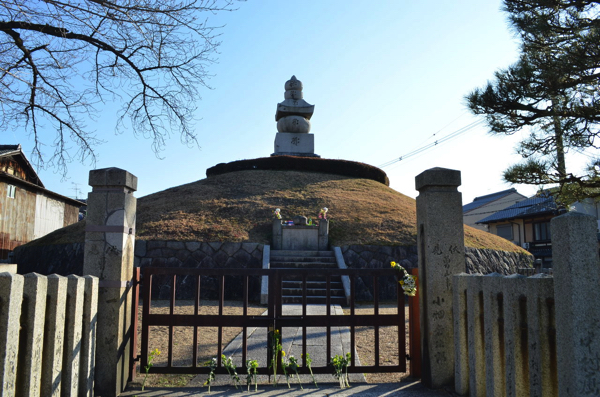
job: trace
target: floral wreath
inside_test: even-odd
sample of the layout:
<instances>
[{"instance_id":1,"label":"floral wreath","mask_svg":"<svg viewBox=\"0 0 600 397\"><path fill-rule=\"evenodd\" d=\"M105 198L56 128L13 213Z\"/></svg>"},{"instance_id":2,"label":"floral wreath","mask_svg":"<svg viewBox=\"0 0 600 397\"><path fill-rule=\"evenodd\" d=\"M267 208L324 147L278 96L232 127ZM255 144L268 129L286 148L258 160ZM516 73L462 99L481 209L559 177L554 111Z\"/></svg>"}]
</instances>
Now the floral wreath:
<instances>
[{"instance_id":1,"label":"floral wreath","mask_svg":"<svg viewBox=\"0 0 600 397\"><path fill-rule=\"evenodd\" d=\"M390 264L392 268L398 270L399 282L403 290L405 295L411 296L415 296L417 291L417 286L416 284L417 276L411 275L407 272L405 268L396 263L393 260Z\"/></svg>"}]
</instances>

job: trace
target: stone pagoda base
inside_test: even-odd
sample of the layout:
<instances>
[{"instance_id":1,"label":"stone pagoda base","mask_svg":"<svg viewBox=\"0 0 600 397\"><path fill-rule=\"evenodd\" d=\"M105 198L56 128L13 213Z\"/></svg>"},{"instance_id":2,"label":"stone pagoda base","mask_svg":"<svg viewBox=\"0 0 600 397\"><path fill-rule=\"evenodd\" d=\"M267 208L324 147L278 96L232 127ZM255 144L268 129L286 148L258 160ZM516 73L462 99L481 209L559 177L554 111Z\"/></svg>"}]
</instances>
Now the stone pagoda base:
<instances>
[{"instance_id":1,"label":"stone pagoda base","mask_svg":"<svg viewBox=\"0 0 600 397\"><path fill-rule=\"evenodd\" d=\"M272 156L283 155L288 155L308 157L321 157L314 153L314 135L309 133L294 133L278 132L275 139L274 148L275 150Z\"/></svg>"}]
</instances>

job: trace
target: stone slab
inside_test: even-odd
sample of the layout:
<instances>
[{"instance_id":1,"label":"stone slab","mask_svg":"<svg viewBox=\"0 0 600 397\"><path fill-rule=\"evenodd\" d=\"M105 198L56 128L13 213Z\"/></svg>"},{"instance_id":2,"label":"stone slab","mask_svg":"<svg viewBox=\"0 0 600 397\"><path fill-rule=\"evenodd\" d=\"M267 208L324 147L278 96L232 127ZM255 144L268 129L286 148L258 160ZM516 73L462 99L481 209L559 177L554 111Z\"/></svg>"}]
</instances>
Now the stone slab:
<instances>
[{"instance_id":1,"label":"stone slab","mask_svg":"<svg viewBox=\"0 0 600 397\"><path fill-rule=\"evenodd\" d=\"M501 281L502 277L499 273L493 273L482 277L484 327L486 382L486 395L491 396L504 396L504 390L505 368L503 342L503 330L501 330L499 325L503 314L500 309L503 304Z\"/></svg>"},{"instance_id":2,"label":"stone slab","mask_svg":"<svg viewBox=\"0 0 600 397\"><path fill-rule=\"evenodd\" d=\"M466 298L467 284L469 276L465 273L453 276L453 300L454 334L455 358L455 391L461 395L467 395L469 392L469 366L468 353L469 347L468 343L467 300Z\"/></svg>"},{"instance_id":3,"label":"stone slab","mask_svg":"<svg viewBox=\"0 0 600 397\"><path fill-rule=\"evenodd\" d=\"M555 277L556 333L558 365L558 386L559 396L600 396L600 311L597 306L600 301L600 261L598 256L597 233L597 222L594 217L575 212L569 212L551 220L554 276Z\"/></svg>"},{"instance_id":4,"label":"stone slab","mask_svg":"<svg viewBox=\"0 0 600 397\"><path fill-rule=\"evenodd\" d=\"M21 322L23 326L21 340L25 344L21 346L20 359L20 365L17 371L17 395L30 396L36 396L40 394L41 390L42 358L42 354L44 334L44 323L46 306L47 286L47 277L35 273L24 274L23 299L23 312L25 315Z\"/></svg>"},{"instance_id":5,"label":"stone slab","mask_svg":"<svg viewBox=\"0 0 600 397\"><path fill-rule=\"evenodd\" d=\"M81 354L81 361L79 377L79 397L93 397L95 369L96 347L97 321L98 291L99 278L91 276L84 276L84 291L83 314L82 322L83 322Z\"/></svg>"},{"instance_id":6,"label":"stone slab","mask_svg":"<svg viewBox=\"0 0 600 397\"><path fill-rule=\"evenodd\" d=\"M309 133L284 133L278 132L276 135L274 145L274 154L287 153L314 154L314 135Z\"/></svg>"},{"instance_id":7,"label":"stone slab","mask_svg":"<svg viewBox=\"0 0 600 397\"><path fill-rule=\"evenodd\" d=\"M47 308L46 313L44 341L42 374L41 385L47 396L59 397L61 394L62 372L62 362L64 347L65 314L67 297L67 278L54 274L47 277L48 285Z\"/></svg>"},{"instance_id":8,"label":"stone slab","mask_svg":"<svg viewBox=\"0 0 600 397\"><path fill-rule=\"evenodd\" d=\"M17 372L17 363L19 347L19 337L21 310L23 298L23 293L24 279L22 275L5 272L0 273L0 301L4 302L0 311L0 395L5 396L15 396Z\"/></svg>"}]
</instances>

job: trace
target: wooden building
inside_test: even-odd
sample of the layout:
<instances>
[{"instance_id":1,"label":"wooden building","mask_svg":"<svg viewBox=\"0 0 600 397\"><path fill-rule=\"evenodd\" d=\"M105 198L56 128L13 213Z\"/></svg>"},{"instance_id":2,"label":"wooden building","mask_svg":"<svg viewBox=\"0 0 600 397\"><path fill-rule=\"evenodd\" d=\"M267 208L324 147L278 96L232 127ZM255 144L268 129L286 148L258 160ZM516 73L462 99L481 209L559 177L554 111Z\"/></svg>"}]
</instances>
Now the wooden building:
<instances>
[{"instance_id":1,"label":"wooden building","mask_svg":"<svg viewBox=\"0 0 600 397\"><path fill-rule=\"evenodd\" d=\"M74 223L78 221L79 209L84 203L55 193L46 189L33 168L22 151L20 145L0 145L0 259L6 259L11 251L18 246L45 235L55 230Z\"/></svg>"}]
</instances>

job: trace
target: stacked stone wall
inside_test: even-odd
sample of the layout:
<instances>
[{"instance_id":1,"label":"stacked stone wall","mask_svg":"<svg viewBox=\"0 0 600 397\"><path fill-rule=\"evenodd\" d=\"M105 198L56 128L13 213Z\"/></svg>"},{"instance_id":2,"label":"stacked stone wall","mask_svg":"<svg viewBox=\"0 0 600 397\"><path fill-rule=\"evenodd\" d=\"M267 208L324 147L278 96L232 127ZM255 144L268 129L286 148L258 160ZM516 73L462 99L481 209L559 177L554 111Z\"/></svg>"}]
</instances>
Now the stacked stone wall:
<instances>
[{"instance_id":1,"label":"stacked stone wall","mask_svg":"<svg viewBox=\"0 0 600 397\"><path fill-rule=\"evenodd\" d=\"M417 253L416 246L387 246L365 245L351 245L340 247L346 264L350 268L378 269L390 267L390 262L394 261L407 269L413 268L417 268ZM357 281L355 298L360 301L362 300L369 301L373 299L373 279L370 277L361 277ZM396 280L379 279L379 299L384 300L396 299Z\"/></svg>"},{"instance_id":2,"label":"stacked stone wall","mask_svg":"<svg viewBox=\"0 0 600 397\"><path fill-rule=\"evenodd\" d=\"M465 247L465 261L468 274L479 273L483 274L498 273L504 275L516 274L519 268L533 267L533 256L527 254L515 253L486 249L480 249Z\"/></svg>"},{"instance_id":3,"label":"stacked stone wall","mask_svg":"<svg viewBox=\"0 0 600 397\"><path fill-rule=\"evenodd\" d=\"M83 276L84 243L73 243L69 244L61 244L41 246L19 246L13 252L13 263L18 264L18 274L24 274L34 272L45 275L56 274L66 276L71 274Z\"/></svg>"},{"instance_id":4,"label":"stacked stone wall","mask_svg":"<svg viewBox=\"0 0 600 397\"><path fill-rule=\"evenodd\" d=\"M135 266L142 266L200 268L262 268L263 245L256 243L185 242L171 241L149 241L137 240L135 247ZM21 274L32 272L48 275L54 273L62 275L74 274L82 276L84 243L73 243L48 246L18 247L15 251L15 261ZM416 246L349 245L340 247L346 264L349 268L388 268L391 261L395 261L407 269L416 268L418 262ZM465 247L465 260L468 273L478 273L487 274L495 272L505 275L516 273L519 267L532 267L533 257L529 255ZM191 279L178 280L177 288L179 291L177 297L181 299L192 299L193 293ZM155 283L152 296L157 299L167 299L170 295L171 285L163 279L162 283ZM395 299L395 284L390 281L382 280L380 299ZM215 299L218 292L216 280L203 279L203 283L208 283L206 289L201 292L204 299ZM359 280L359 291L366 291L357 298L367 300L372 299L372 280ZM226 288L226 299L236 298L242 290L234 284L242 281L234 278L225 282L235 288ZM251 281L250 300L259 300L259 287L256 281Z\"/></svg>"},{"instance_id":5,"label":"stacked stone wall","mask_svg":"<svg viewBox=\"0 0 600 397\"><path fill-rule=\"evenodd\" d=\"M202 242L158 241L153 240L147 241L136 241L135 250L135 265L142 268L150 266L155 267L221 269L250 268L262 269L263 244L254 243ZM176 280L176 299L193 299L195 292L195 281L190 275ZM242 277L228 276L225 280L225 299L242 299L242 285L243 281ZM171 295L171 281L165 277L157 277L153 280L152 293L153 299L168 299ZM201 277L201 299L217 299L219 290L218 281L215 277ZM260 301L260 277L250 277L249 284L249 299L253 301Z\"/></svg>"}]
</instances>

